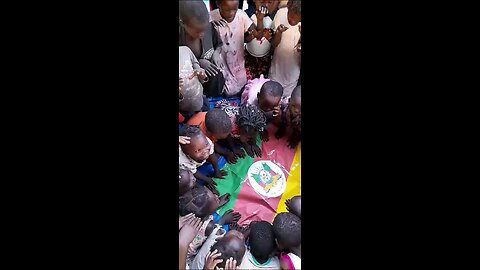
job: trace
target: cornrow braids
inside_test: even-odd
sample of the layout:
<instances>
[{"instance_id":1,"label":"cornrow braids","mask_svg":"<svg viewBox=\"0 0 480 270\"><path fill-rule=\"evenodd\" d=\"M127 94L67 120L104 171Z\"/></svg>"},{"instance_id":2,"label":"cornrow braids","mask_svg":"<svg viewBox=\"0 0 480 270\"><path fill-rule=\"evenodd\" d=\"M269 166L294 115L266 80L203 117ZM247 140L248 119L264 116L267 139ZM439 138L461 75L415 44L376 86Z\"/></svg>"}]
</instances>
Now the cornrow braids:
<instances>
[{"instance_id":1,"label":"cornrow braids","mask_svg":"<svg viewBox=\"0 0 480 270\"><path fill-rule=\"evenodd\" d=\"M244 130L248 135L255 131L263 131L266 126L266 116L256 105L252 104L242 104L239 109L239 113L237 119L237 124L239 128Z\"/></svg>"},{"instance_id":2,"label":"cornrow braids","mask_svg":"<svg viewBox=\"0 0 480 270\"><path fill-rule=\"evenodd\" d=\"M190 213L194 213L196 217L198 217L203 220L212 213L208 213L208 201L209 197L208 194L208 189L204 186L200 187L197 187L191 190L187 191L184 195L179 198L179 213L182 217Z\"/></svg>"}]
</instances>

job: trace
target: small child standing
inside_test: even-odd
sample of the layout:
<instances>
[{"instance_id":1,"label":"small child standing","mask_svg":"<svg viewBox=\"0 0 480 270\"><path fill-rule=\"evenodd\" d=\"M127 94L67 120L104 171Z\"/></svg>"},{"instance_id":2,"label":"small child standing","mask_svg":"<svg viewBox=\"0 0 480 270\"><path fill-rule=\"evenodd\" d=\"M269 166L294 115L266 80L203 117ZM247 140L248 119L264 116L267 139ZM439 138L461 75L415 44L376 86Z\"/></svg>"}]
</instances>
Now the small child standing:
<instances>
[{"instance_id":1,"label":"small child standing","mask_svg":"<svg viewBox=\"0 0 480 270\"><path fill-rule=\"evenodd\" d=\"M276 15L273 23L275 31L274 37L272 40L272 45L274 49L274 53L269 74L269 78L279 82L284 88L283 96L289 97L293 90L297 85L300 74L300 53L298 49L298 45L301 35L300 31L301 21L301 1L289 0L286 7L279 9Z\"/></svg>"},{"instance_id":2,"label":"small child standing","mask_svg":"<svg viewBox=\"0 0 480 270\"><path fill-rule=\"evenodd\" d=\"M227 97L231 97L236 95L240 92L247 82L244 53L244 42L250 42L254 37L254 33L255 27L253 23L245 12L238 8L238 0L217 0L218 9L211 11L211 19L216 22L221 22L222 27L218 27L218 31L223 44L221 53L225 62L226 66L223 70L223 75L225 79L225 84L223 94Z\"/></svg>"}]
</instances>

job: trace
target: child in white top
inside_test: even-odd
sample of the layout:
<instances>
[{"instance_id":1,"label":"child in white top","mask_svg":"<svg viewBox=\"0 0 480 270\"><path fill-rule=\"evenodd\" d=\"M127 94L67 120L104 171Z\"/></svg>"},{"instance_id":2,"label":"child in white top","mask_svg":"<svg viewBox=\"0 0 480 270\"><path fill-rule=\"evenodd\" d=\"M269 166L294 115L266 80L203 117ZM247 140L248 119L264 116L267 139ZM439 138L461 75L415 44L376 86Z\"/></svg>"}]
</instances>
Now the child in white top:
<instances>
[{"instance_id":1,"label":"child in white top","mask_svg":"<svg viewBox=\"0 0 480 270\"><path fill-rule=\"evenodd\" d=\"M274 37L272 40L272 45L274 49L274 53L269 74L269 79L279 82L284 88L283 96L287 97L290 96L293 90L297 85L300 73L300 52L297 45L300 41L301 33L300 34L301 18L301 8L300 1L289 0L286 7L279 9L276 15L273 23L275 31Z\"/></svg>"},{"instance_id":2,"label":"child in white top","mask_svg":"<svg viewBox=\"0 0 480 270\"><path fill-rule=\"evenodd\" d=\"M222 72L225 79L225 84L223 93L227 98L238 94L247 82L244 54L244 42L250 42L254 37L254 32L255 28L253 23L245 12L238 8L238 0L218 0L217 4L219 8L210 12L211 18L218 27L217 29L223 44L221 53L226 65Z\"/></svg>"}]
</instances>

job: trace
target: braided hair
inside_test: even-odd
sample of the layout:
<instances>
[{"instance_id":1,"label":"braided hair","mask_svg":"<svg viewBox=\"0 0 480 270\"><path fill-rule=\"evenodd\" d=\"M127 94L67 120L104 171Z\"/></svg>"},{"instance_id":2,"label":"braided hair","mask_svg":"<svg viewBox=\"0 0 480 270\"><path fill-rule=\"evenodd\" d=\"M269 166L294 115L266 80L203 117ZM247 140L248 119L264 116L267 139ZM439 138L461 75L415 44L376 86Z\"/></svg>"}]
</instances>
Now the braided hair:
<instances>
[{"instance_id":1,"label":"braided hair","mask_svg":"<svg viewBox=\"0 0 480 270\"><path fill-rule=\"evenodd\" d=\"M255 105L249 104L244 104L239 107L239 113L237 119L237 124L239 128L243 130L247 134L253 134L259 131L263 131L266 126L266 117L262 111Z\"/></svg>"},{"instance_id":2,"label":"braided hair","mask_svg":"<svg viewBox=\"0 0 480 270\"><path fill-rule=\"evenodd\" d=\"M191 190L187 191L184 195L179 198L179 213L182 217L190 213L194 213L196 217L198 217L203 220L210 215L209 210L209 204L208 206L209 198L209 190L204 186L200 187L196 187Z\"/></svg>"}]
</instances>

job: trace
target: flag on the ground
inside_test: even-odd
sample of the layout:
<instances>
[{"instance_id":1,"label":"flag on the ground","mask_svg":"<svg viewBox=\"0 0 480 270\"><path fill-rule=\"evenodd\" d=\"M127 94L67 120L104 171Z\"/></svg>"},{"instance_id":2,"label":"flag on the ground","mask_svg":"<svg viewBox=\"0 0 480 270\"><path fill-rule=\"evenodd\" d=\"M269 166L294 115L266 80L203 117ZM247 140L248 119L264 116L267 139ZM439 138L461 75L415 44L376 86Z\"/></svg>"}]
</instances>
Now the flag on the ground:
<instances>
[{"instance_id":1,"label":"flag on the ground","mask_svg":"<svg viewBox=\"0 0 480 270\"><path fill-rule=\"evenodd\" d=\"M294 196L301 194L301 149L300 144L294 149L290 149L287 145L286 137L279 140L277 140L274 135L276 128L270 125L268 129L270 135L268 142L262 142L260 138L257 139L257 144L261 146L262 156L253 158L247 155L245 158L238 160L236 164L227 164L223 169L227 171L228 175L223 179L214 179L217 184L217 188L220 194L231 193L231 200L225 206L220 209L219 214L222 215L226 211L230 209L239 212L242 216L238 223L242 225L258 220L264 220L272 222L276 214L282 212L286 211L285 201Z\"/></svg>"}]
</instances>

